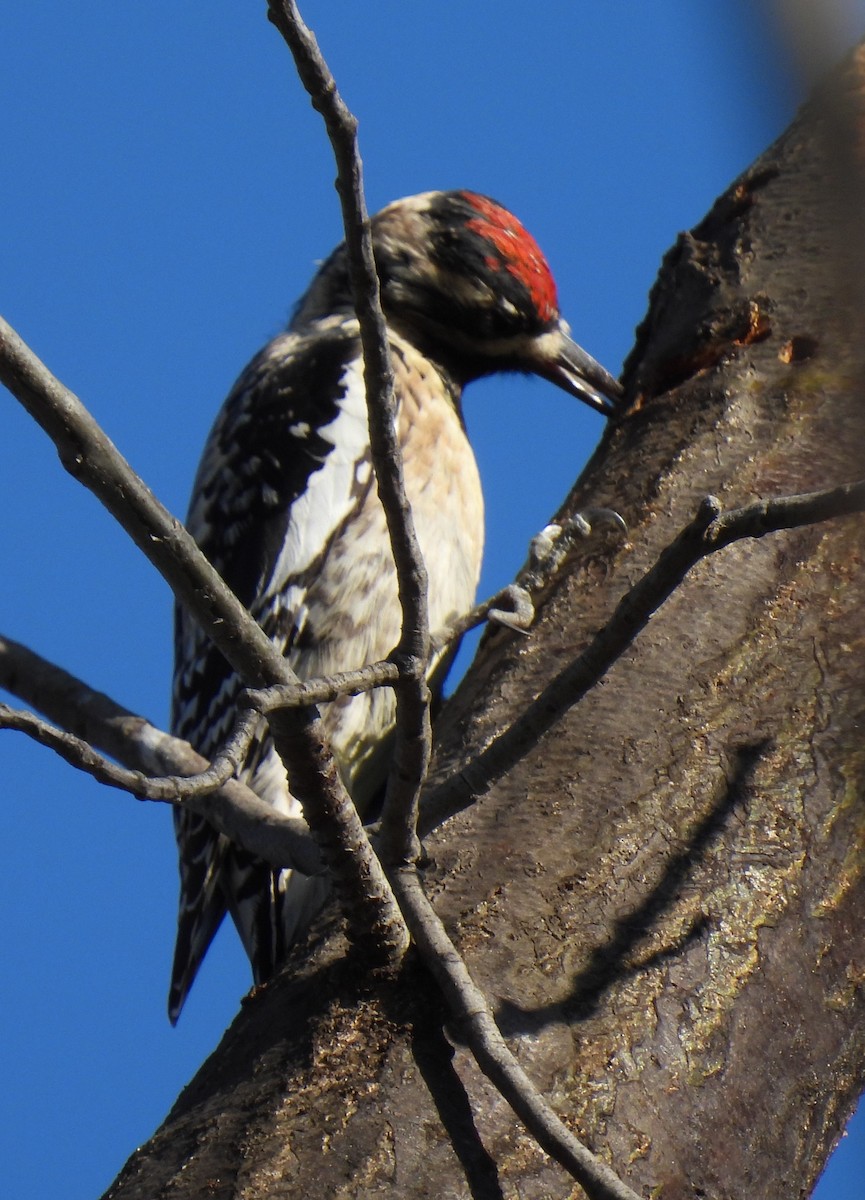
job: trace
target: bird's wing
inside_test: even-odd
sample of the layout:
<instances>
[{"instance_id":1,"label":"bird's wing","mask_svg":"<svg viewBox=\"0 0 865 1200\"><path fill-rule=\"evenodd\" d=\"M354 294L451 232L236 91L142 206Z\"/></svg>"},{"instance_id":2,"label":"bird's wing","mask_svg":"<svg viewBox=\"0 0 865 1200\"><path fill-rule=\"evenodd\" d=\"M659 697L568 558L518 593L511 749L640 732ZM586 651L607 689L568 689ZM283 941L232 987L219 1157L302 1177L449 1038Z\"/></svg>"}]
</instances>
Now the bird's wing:
<instances>
[{"instance_id":1,"label":"bird's wing","mask_svg":"<svg viewBox=\"0 0 865 1200\"><path fill-rule=\"evenodd\" d=\"M369 461L367 421L356 324L350 319L326 322L310 332L281 334L254 359L233 388L210 434L194 486L187 526L208 558L288 659L307 618L305 599L308 583L320 569L329 544L357 502L358 464ZM273 908L279 901L279 874L240 851L196 815L179 806L174 812L181 881L177 937L168 1012L174 1023L208 947L227 910L231 911L258 980L271 973L280 950L273 942L281 936ZM176 615L172 729L207 757L213 756L230 731L240 682L223 657L188 614L179 607ZM296 807L263 727L240 776L267 800L287 812Z\"/></svg>"}]
</instances>

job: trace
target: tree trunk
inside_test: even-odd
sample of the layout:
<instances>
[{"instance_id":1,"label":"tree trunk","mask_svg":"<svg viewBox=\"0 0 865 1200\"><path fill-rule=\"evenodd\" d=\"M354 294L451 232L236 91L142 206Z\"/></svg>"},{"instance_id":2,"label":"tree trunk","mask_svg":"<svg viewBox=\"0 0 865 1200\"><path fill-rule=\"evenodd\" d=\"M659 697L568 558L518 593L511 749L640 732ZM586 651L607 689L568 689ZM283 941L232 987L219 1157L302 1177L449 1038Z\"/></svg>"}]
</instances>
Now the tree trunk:
<instances>
[{"instance_id":1,"label":"tree trunk","mask_svg":"<svg viewBox=\"0 0 865 1200\"><path fill-rule=\"evenodd\" d=\"M572 1128L642 1196L770 1199L807 1196L865 1081L865 913L862 709L861 523L854 517L736 544L699 564L605 679L488 792L428 837L427 886L525 1068ZM843 483L862 474L860 330L854 323L859 232L845 223L859 195L848 161L863 66L856 60L843 87L806 109L791 129L667 255L626 373L633 408L608 434L565 506L609 505L629 521L630 540L588 542L548 590L531 636L494 631L439 724L437 780L469 763L579 650L710 492L726 506ZM549 1197L581 1194L563 1172L540 1152L461 1047L423 968L411 958L395 976L371 973L331 927L308 958L250 1000L151 1142L135 1153L107 1195L113 1198L326 1196Z\"/></svg>"}]
</instances>

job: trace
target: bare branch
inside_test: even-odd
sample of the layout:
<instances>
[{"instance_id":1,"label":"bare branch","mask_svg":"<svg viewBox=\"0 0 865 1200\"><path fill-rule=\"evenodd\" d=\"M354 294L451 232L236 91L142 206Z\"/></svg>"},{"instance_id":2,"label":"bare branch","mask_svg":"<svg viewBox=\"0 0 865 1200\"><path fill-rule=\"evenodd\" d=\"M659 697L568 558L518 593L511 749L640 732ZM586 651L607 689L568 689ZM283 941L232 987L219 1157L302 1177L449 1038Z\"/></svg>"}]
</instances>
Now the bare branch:
<instances>
[{"instance_id":1,"label":"bare branch","mask_svg":"<svg viewBox=\"0 0 865 1200\"><path fill-rule=\"evenodd\" d=\"M156 567L248 687L290 683L296 680L286 661L216 573L183 526L153 496L77 398L54 377L4 320L0 319L0 379L54 441L64 467L98 497ZM334 763L316 711L307 708L276 712L269 718L274 743L289 772L309 826L322 849L335 882L352 934L386 957L401 956L408 943L408 935L384 873L372 849Z\"/></svg>"},{"instance_id":2,"label":"bare branch","mask_svg":"<svg viewBox=\"0 0 865 1200\"><path fill-rule=\"evenodd\" d=\"M352 289L362 343L372 457L395 563L402 614L401 642L394 657L401 669L396 687L397 709L396 742L382 818L381 854L386 862L413 862L420 851L416 831L419 798L431 755L430 695L426 681L430 652L428 613L428 579L404 485L402 456L395 424L394 381L387 330L382 310L369 220L363 191L362 166L357 144L357 121L343 101L311 30L305 25L293 0L270 0L269 17L289 45L300 78L316 110L322 115L334 152Z\"/></svg>"},{"instance_id":3,"label":"bare branch","mask_svg":"<svg viewBox=\"0 0 865 1200\"><path fill-rule=\"evenodd\" d=\"M574 1177L592 1200L638 1200L637 1194L621 1181L612 1169L591 1153L565 1126L535 1087L509 1049L496 1024L486 999L471 977L466 966L425 894L416 869L407 867L398 870L391 876L394 889L414 940L426 964L437 981L480 1068L498 1090L542 1148Z\"/></svg>"},{"instance_id":4,"label":"bare branch","mask_svg":"<svg viewBox=\"0 0 865 1200\"><path fill-rule=\"evenodd\" d=\"M724 548L735 541L747 538L759 538L771 533L818 523L840 517L865 512L865 481L859 481L830 489L760 501L723 513L719 501L713 497L707 497L703 503L706 511L713 509L716 514L702 537L706 548L699 558Z\"/></svg>"},{"instance_id":5,"label":"bare branch","mask_svg":"<svg viewBox=\"0 0 865 1200\"><path fill-rule=\"evenodd\" d=\"M0 637L0 686L35 707L93 753L98 749L110 755L141 779L156 774L184 777L205 775L209 763L187 743L166 733L13 640ZM183 803L207 819L217 830L252 853L276 866L291 866L307 874L319 874L322 869L321 855L304 821L283 816L237 780L230 780L208 795L191 795ZM125 784L113 779L104 781L125 788ZM83 769L83 762L67 759Z\"/></svg>"},{"instance_id":6,"label":"bare branch","mask_svg":"<svg viewBox=\"0 0 865 1200\"><path fill-rule=\"evenodd\" d=\"M321 858L304 822L276 814L253 792L238 781L225 788L244 759L261 716L283 708L308 706L398 683L399 667L387 659L358 669L316 679L258 689L245 689L238 698L238 712L231 735L209 764L186 742L167 734L18 643L0 636L0 686L26 699L41 711L53 713L54 727L32 714L0 705L0 728L22 732L59 754L72 765L103 783L149 801L186 804L207 817L220 832L273 865L315 874L322 870ZM435 639L439 650L495 613L514 628L528 628L533 610L527 592L511 584L475 608ZM188 802L220 791L224 793L208 806ZM240 809L234 818L215 811L221 798L230 810ZM268 832L262 839L257 828L265 818ZM100 746L119 761L112 762L97 750ZM83 727L87 732L79 735L68 731ZM508 610L493 607L508 604ZM283 828L289 837L279 837Z\"/></svg>"},{"instance_id":7,"label":"bare branch","mask_svg":"<svg viewBox=\"0 0 865 1200\"><path fill-rule=\"evenodd\" d=\"M435 789L423 803L420 823L423 834L468 805L518 762L561 717L594 687L631 644L654 614L701 559L743 538L759 538L766 534L865 511L865 481L818 492L757 502L724 514L716 497L705 498L695 517L661 554L653 567L622 597L606 626L598 632L580 656L556 676L517 720L486 747L477 758Z\"/></svg>"},{"instance_id":8,"label":"bare branch","mask_svg":"<svg viewBox=\"0 0 865 1200\"><path fill-rule=\"evenodd\" d=\"M248 704L258 713L267 714L278 709L330 702L342 696L353 696L384 686L397 686L401 677L401 666L392 659L384 659L351 671L337 672L329 676L257 689L246 689L239 698L239 707ZM517 584L509 584L431 638L431 647L434 654L442 651L470 630L490 620L526 632L530 626L535 611L527 590Z\"/></svg>"},{"instance_id":9,"label":"bare branch","mask_svg":"<svg viewBox=\"0 0 865 1200\"><path fill-rule=\"evenodd\" d=\"M261 689L247 689L239 698L239 704L248 703L255 711L265 714L281 708L301 706L331 701L341 696L353 696L384 686L394 686L399 680L399 667L391 660L382 660L356 670L335 673L331 676Z\"/></svg>"},{"instance_id":10,"label":"bare branch","mask_svg":"<svg viewBox=\"0 0 865 1200\"><path fill-rule=\"evenodd\" d=\"M71 765L90 775L101 783L126 791L140 799L171 803L191 795L203 795L215 790L229 778L233 769L230 763L224 763L218 771L212 767L193 777L168 776L151 777L138 770L128 769L113 763L97 751L87 742L38 718L35 714L0 703L0 729L21 732L56 753Z\"/></svg>"}]
</instances>

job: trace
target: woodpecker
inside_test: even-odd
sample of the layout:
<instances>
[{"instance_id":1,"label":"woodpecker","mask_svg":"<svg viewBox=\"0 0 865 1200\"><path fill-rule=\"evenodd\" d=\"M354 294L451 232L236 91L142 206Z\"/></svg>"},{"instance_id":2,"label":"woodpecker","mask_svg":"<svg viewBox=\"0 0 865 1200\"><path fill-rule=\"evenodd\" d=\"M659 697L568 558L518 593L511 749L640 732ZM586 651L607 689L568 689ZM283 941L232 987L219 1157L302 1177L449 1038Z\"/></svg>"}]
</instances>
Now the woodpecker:
<instances>
[{"instance_id":1,"label":"woodpecker","mask_svg":"<svg viewBox=\"0 0 865 1200\"><path fill-rule=\"evenodd\" d=\"M389 540L371 463L361 350L344 244L322 264L286 329L255 356L232 389L209 435L195 481L187 524L201 548L303 680L353 668L386 657L399 641L401 617ZM539 245L512 214L488 197L462 190L424 193L394 202L372 218L373 244L395 375L396 424L416 530L429 575L430 631L441 631L474 604L484 540L483 500L477 468L460 408L463 387L474 379L504 371L535 373L609 416L622 391L611 375L573 341L559 312L556 285ZM232 915L258 983L268 980L324 900L327 883L259 862L184 808L174 809L182 892L168 1014L175 1023L194 977L226 911ZM176 616L172 730L209 758L231 729L240 681L190 617L179 607ZM388 688L322 706L322 716L343 781L363 815L386 780L395 699ZM262 723L240 775L243 781L280 812L300 816L300 806Z\"/></svg>"}]
</instances>

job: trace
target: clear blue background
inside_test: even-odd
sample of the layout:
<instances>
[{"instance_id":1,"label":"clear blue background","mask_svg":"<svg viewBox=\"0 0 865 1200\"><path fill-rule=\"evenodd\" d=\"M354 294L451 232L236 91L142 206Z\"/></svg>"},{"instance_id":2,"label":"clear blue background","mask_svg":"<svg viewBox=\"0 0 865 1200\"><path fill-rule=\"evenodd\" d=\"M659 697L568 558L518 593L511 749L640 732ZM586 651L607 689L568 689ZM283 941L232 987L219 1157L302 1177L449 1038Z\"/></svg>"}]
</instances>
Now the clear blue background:
<instances>
[{"instance_id":1,"label":"clear blue background","mask_svg":"<svg viewBox=\"0 0 865 1200\"><path fill-rule=\"evenodd\" d=\"M249 356L281 327L314 266L341 237L330 149L262 3L150 1L140 5L30 0L5 7L0 51L0 101L4 115L0 177L0 299L5 315L60 378L79 394L162 501L182 516L202 441L222 397ZM664 250L789 122L799 97L749 2L551 0L530 8L513 0L409 4L402 0L334 4L311 0L304 6L348 102L358 114L370 209L422 189L468 186L500 198L525 220L554 264L563 310L581 343L615 372L628 350ZM135 1146L146 1140L234 1014L248 981L248 967L229 928L216 942L176 1031L163 1011L175 921L176 871L169 812L99 787L17 735L2 734L2 1019L0 1133L5 1191L11 1200L88 1200L101 1192ZM47 439L7 395L0 429L0 628L163 725L171 661L169 591L94 500L64 474ZM484 593L506 583L522 560L528 540L556 508L600 432L600 418L538 380L500 379L471 389L466 414L483 472L489 512ZM819 1194L822 1200L861 1200L865 1165L860 1137L846 1139ZM865 27L865 3L857 3L849 40Z\"/></svg>"}]
</instances>

